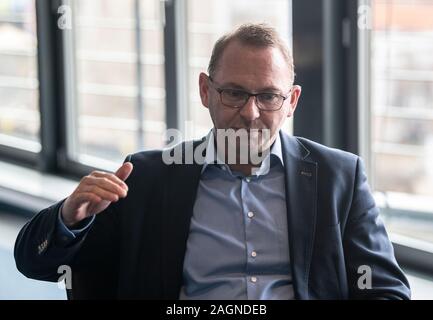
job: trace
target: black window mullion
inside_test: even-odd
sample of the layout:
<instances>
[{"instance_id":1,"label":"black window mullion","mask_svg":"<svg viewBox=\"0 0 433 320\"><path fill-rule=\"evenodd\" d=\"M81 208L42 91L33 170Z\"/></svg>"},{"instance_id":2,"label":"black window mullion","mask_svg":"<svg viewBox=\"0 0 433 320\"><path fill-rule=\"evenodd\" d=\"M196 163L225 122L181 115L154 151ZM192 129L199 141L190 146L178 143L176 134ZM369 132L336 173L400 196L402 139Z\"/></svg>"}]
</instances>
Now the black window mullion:
<instances>
[{"instance_id":1,"label":"black window mullion","mask_svg":"<svg viewBox=\"0 0 433 320\"><path fill-rule=\"evenodd\" d=\"M166 99L166 124L167 128L178 128L178 118L179 114L178 110L179 106L179 99L177 77L177 70L176 66L177 60L176 33L175 29L177 17L175 13L175 6L174 1L164 1L165 16L164 19L164 44L165 66L165 77Z\"/></svg>"},{"instance_id":2,"label":"black window mullion","mask_svg":"<svg viewBox=\"0 0 433 320\"><path fill-rule=\"evenodd\" d=\"M332 1L293 0L293 46L296 71L296 82L303 87L303 93L294 118L294 134L305 137L326 145L358 153L358 133L357 119L358 107L357 94L358 89L357 80L357 67L358 63L357 44L357 1L336 0Z\"/></svg>"},{"instance_id":3,"label":"black window mullion","mask_svg":"<svg viewBox=\"0 0 433 320\"><path fill-rule=\"evenodd\" d=\"M39 100L41 124L40 134L41 144L41 149L38 166L41 171L48 172L55 172L57 169L57 150L59 146L60 138L59 126L60 122L58 109L62 106L58 105L59 82L56 78L57 57L56 46L57 23L55 14L53 13L54 3L58 1L44 0L36 0L37 24L38 50L38 70L40 94Z\"/></svg>"},{"instance_id":4,"label":"black window mullion","mask_svg":"<svg viewBox=\"0 0 433 320\"><path fill-rule=\"evenodd\" d=\"M323 115L324 110L323 107L324 91L323 84L323 57L324 53L322 30L323 11L321 5L322 1L318 2L314 0L293 0L292 4L293 18L293 52L296 75L295 82L303 87L303 91L297 109L294 116L293 125L294 134L311 139L320 143L324 143L323 134L324 130Z\"/></svg>"}]
</instances>

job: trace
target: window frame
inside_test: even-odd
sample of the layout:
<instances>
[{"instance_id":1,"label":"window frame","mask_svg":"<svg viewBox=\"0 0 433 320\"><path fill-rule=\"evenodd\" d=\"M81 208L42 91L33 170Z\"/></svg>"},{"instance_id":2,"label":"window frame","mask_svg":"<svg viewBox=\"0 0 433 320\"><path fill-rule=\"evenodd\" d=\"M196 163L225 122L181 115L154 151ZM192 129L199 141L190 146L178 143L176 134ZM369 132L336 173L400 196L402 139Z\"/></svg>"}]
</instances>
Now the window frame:
<instances>
[{"instance_id":1,"label":"window frame","mask_svg":"<svg viewBox=\"0 0 433 320\"><path fill-rule=\"evenodd\" d=\"M74 145L73 139L71 119L75 122L77 117L74 106L77 92L74 80L71 80L71 76L75 79L75 70L74 66L75 62L73 52L73 38L74 34L69 30L62 31L56 28L57 36L59 43L57 54L60 62L58 67L63 69L58 74L62 75L58 82L62 84L63 95L63 99L60 97L59 105L62 112L59 121L62 125L63 129L61 133L62 140L58 149L58 160L56 173L77 179L95 170L105 170L107 169L85 164L71 158L71 152ZM177 68L176 27L176 22L179 18L175 10L175 6L172 1L161 1L161 10L163 11L164 29L164 44L165 66L164 70L166 93L166 107L165 111L167 127L178 128L178 82L173 75L177 74ZM136 103L137 113L142 119L143 111L143 105L142 98L143 94L142 75L140 61L140 57L137 61L138 70L137 75L138 96ZM136 32L135 36L137 55L141 57L140 23L137 21L135 26ZM135 8L137 12L135 18L139 17L140 0L134 0ZM68 4L73 8L69 0L53 0L63 4ZM140 138L143 128L141 123L139 126L139 131ZM72 10L72 19L74 19L74 13ZM70 75L65 78L66 74Z\"/></svg>"},{"instance_id":2,"label":"window frame","mask_svg":"<svg viewBox=\"0 0 433 320\"><path fill-rule=\"evenodd\" d=\"M72 106L75 102L76 90L74 83L74 58L70 52L73 41L73 32L69 30L60 30L57 25L59 16L58 8L62 5L69 5L73 9L70 0L35 0L38 46L37 51L39 87L39 105L41 125L40 130L41 149L39 153L34 153L21 149L0 145L0 159L30 167L43 172L62 176L76 180L92 171L102 169L78 162L70 157L70 151L74 144L72 140L71 129L71 121L76 118ZM185 106L186 93L182 100L180 85L186 82L181 79L183 62L185 58L185 47L181 40L186 36L185 9L186 4L184 0L178 1L161 1L160 5L164 15L164 44L165 66L164 70L166 94L166 123L169 128L181 129L184 117L181 106ZM142 100L138 98L137 109L142 108ZM143 86L139 86L139 98L141 97ZM137 50L140 51L140 42L137 38ZM142 75L140 71L137 80L141 82ZM140 0L134 0L137 9ZM75 14L72 10L72 20Z\"/></svg>"},{"instance_id":3,"label":"window frame","mask_svg":"<svg viewBox=\"0 0 433 320\"><path fill-rule=\"evenodd\" d=\"M26 167L33 168L41 168L41 162L39 159L39 153L34 152L10 146L4 145L0 145L0 160L19 163ZM36 15L37 41L37 48L36 52L37 64L37 71L38 79L44 78L44 71L41 65L42 62L40 58L41 56L41 51L43 51L43 41L44 35L42 35L39 26L39 15L36 8ZM39 101L38 106L40 109L41 103L41 84L39 81ZM40 131L42 131L42 120L40 126ZM42 147L42 139L40 139L41 149ZM33 2L37 3L36 0ZM41 118L41 112L40 115Z\"/></svg>"},{"instance_id":4,"label":"window frame","mask_svg":"<svg viewBox=\"0 0 433 320\"><path fill-rule=\"evenodd\" d=\"M322 1L319 6L316 0L293 0L293 22L294 56L297 73L296 81L303 87L305 93L302 97L294 119L294 133L327 145L361 155L365 160L367 175L371 177L370 125L371 107L369 83L370 75L370 30L358 31L358 5L369 5L372 0L347 0ZM425 246L418 245L419 241L405 241L390 234L396 257L402 267L433 276L433 252ZM387 214L401 213L400 209L386 208ZM340 115L337 121L333 118L336 114ZM314 56L305 57L309 51ZM310 19L303 19L307 15ZM354 79L355 74L359 75Z\"/></svg>"}]
</instances>

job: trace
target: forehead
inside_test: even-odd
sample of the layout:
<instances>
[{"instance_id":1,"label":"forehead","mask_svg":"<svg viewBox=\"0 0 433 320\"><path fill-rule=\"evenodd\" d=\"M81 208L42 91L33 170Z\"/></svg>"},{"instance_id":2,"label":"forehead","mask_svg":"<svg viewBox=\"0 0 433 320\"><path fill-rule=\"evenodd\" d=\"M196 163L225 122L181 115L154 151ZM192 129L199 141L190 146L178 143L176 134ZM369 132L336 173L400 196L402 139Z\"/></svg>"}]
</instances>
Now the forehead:
<instances>
[{"instance_id":1,"label":"forehead","mask_svg":"<svg viewBox=\"0 0 433 320\"><path fill-rule=\"evenodd\" d=\"M255 47L242 44L237 41L232 41L225 49L217 66L214 79L221 83L236 83L252 90L259 89L262 87L270 87L283 88L290 85L290 71L289 66L280 49L273 47Z\"/></svg>"}]
</instances>

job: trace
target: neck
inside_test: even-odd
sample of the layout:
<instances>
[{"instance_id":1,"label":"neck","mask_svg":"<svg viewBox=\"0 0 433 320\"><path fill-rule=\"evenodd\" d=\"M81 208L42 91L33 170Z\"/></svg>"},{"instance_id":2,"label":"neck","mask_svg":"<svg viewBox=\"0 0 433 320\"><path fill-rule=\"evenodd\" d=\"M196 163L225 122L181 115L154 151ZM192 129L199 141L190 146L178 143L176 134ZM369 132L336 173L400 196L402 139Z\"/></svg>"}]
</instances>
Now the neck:
<instances>
[{"instance_id":1,"label":"neck","mask_svg":"<svg viewBox=\"0 0 433 320\"><path fill-rule=\"evenodd\" d=\"M252 175L253 169L259 168L262 164L264 157L270 152L270 148L260 155L257 155L253 158L249 157L249 155L247 159L242 158L239 150L233 151L235 154L235 159L229 157L229 153L227 149L227 144L224 152L223 153L224 148L218 148L216 143L216 151L218 155L219 159L223 160L225 164L227 164L232 171L237 171L242 173L246 176Z\"/></svg>"},{"instance_id":2,"label":"neck","mask_svg":"<svg viewBox=\"0 0 433 320\"><path fill-rule=\"evenodd\" d=\"M225 162L231 170L237 171L242 173L246 176L252 175L253 169L260 167L266 155L270 154L271 147L275 141L276 137L274 137L268 141L268 144L266 144L265 151L263 151L263 145L259 148L260 152L259 154L255 154L249 147L247 152L249 153L247 159L243 158L240 153L241 149L239 145L229 145L224 139L220 147L216 136L214 136L214 144L216 152L219 158ZM234 159L229 157L229 148L235 156L235 162Z\"/></svg>"}]
</instances>

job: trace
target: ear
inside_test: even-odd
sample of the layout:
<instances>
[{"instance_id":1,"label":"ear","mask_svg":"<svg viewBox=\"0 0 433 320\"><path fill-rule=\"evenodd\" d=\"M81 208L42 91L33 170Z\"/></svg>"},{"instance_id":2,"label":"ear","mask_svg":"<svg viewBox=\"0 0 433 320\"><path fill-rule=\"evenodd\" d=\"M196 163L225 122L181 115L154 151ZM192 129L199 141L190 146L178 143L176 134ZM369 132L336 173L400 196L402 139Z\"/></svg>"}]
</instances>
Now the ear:
<instances>
[{"instance_id":1,"label":"ear","mask_svg":"<svg viewBox=\"0 0 433 320\"><path fill-rule=\"evenodd\" d=\"M292 89L289 104L290 102L290 110L288 113L287 117L292 117L295 111L301 94L302 90L301 86L297 85L294 85Z\"/></svg>"},{"instance_id":2,"label":"ear","mask_svg":"<svg viewBox=\"0 0 433 320\"><path fill-rule=\"evenodd\" d=\"M209 104L209 87L208 83L209 79L207 75L206 74L202 72L199 76L199 89L200 93L201 101L204 107L208 108Z\"/></svg>"}]
</instances>

